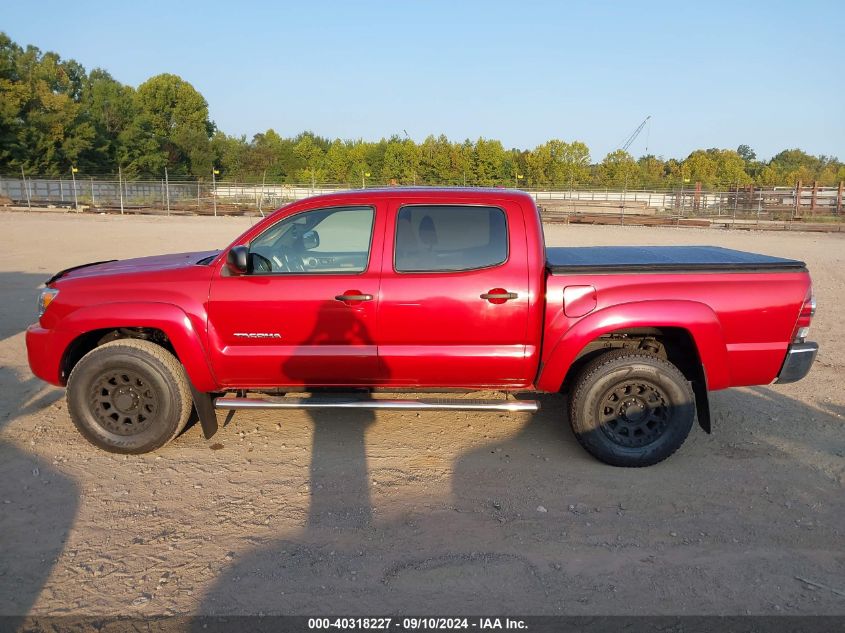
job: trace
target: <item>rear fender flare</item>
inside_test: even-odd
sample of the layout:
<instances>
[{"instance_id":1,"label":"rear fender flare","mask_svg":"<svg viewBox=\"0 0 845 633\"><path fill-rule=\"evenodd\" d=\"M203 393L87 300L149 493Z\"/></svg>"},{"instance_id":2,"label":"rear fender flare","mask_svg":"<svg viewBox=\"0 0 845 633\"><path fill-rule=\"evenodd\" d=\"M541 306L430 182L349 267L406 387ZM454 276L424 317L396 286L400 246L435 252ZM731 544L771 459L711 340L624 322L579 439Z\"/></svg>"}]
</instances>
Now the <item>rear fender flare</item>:
<instances>
[{"instance_id":1,"label":"rear fender flare","mask_svg":"<svg viewBox=\"0 0 845 633\"><path fill-rule=\"evenodd\" d=\"M149 302L127 302L102 304L81 308L68 315L57 325L57 329L71 331L81 335L96 330L122 328L151 328L163 331L168 338L194 387L201 392L216 391L219 387L208 362L208 357L205 346L202 341L203 333L194 323L204 321L204 317L192 319L180 308L172 304Z\"/></svg>"},{"instance_id":2,"label":"rear fender flare","mask_svg":"<svg viewBox=\"0 0 845 633\"><path fill-rule=\"evenodd\" d=\"M622 329L644 327L671 327L688 331L692 337L698 352L708 389L715 390L730 387L730 378L727 347L724 341L721 325L715 312L708 306L699 302L678 300L661 300L627 303L610 307L593 312L562 333L553 345L553 351L541 368L537 382L538 390L554 392L560 389L570 367L587 344L601 336Z\"/></svg>"}]
</instances>

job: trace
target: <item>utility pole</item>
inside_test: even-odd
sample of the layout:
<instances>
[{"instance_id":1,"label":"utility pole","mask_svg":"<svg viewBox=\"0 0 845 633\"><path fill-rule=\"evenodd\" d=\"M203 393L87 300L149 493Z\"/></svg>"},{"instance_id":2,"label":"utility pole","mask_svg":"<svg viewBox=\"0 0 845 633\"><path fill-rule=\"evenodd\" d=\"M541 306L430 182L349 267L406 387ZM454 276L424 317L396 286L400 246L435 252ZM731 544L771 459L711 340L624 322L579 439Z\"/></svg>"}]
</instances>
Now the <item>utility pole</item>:
<instances>
[{"instance_id":1,"label":"utility pole","mask_svg":"<svg viewBox=\"0 0 845 633\"><path fill-rule=\"evenodd\" d=\"M123 166L119 165L119 191L120 207L121 215L125 214L124 213L124 198L123 194L122 175L122 167Z\"/></svg>"},{"instance_id":2,"label":"utility pole","mask_svg":"<svg viewBox=\"0 0 845 633\"><path fill-rule=\"evenodd\" d=\"M621 212L620 225L624 225L625 211L626 201L627 195L628 177L628 173L626 169L625 176L624 185L622 197Z\"/></svg>"},{"instance_id":3,"label":"utility pole","mask_svg":"<svg viewBox=\"0 0 845 633\"><path fill-rule=\"evenodd\" d=\"M166 197L167 215L170 216L170 207L169 184L169 180L167 167L165 165L164 169L165 175L165 185Z\"/></svg>"},{"instance_id":4,"label":"utility pole","mask_svg":"<svg viewBox=\"0 0 845 633\"><path fill-rule=\"evenodd\" d=\"M266 170L263 171L261 190L259 201L258 209L261 216L264 217L263 211L262 210L264 193L266 178Z\"/></svg>"},{"instance_id":5,"label":"utility pole","mask_svg":"<svg viewBox=\"0 0 845 633\"><path fill-rule=\"evenodd\" d=\"M23 166L21 164L22 184L26 197L29 211L31 211L31 199L24 172Z\"/></svg>"},{"instance_id":6,"label":"utility pole","mask_svg":"<svg viewBox=\"0 0 845 633\"><path fill-rule=\"evenodd\" d=\"M79 212L78 202L77 189L75 177L75 173L78 171L76 167L72 166L71 169L73 185L74 199L74 207L76 212Z\"/></svg>"},{"instance_id":7,"label":"utility pole","mask_svg":"<svg viewBox=\"0 0 845 633\"><path fill-rule=\"evenodd\" d=\"M216 190L216 176L220 171L214 168L212 170L212 197L214 213L214 216L217 217Z\"/></svg>"}]
</instances>

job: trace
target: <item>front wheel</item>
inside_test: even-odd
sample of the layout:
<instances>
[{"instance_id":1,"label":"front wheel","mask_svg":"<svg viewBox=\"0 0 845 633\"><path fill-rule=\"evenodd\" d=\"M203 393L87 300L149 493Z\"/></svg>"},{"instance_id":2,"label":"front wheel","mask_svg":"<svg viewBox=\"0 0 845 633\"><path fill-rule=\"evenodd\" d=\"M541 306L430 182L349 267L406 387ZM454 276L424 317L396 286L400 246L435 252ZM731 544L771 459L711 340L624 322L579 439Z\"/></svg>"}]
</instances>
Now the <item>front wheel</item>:
<instances>
[{"instance_id":1,"label":"front wheel","mask_svg":"<svg viewBox=\"0 0 845 633\"><path fill-rule=\"evenodd\" d=\"M576 381L570 404L570 422L578 442L596 458L610 465L628 467L641 467L655 464L672 455L683 443L689 434L695 418L694 395L690 384L683 375L672 363L647 353L628 350L615 350L601 355L586 365Z\"/></svg>"},{"instance_id":2,"label":"front wheel","mask_svg":"<svg viewBox=\"0 0 845 633\"><path fill-rule=\"evenodd\" d=\"M82 435L95 445L109 452L135 454L150 452L159 448L174 438L184 429L191 412L192 401L188 379L179 361L165 349L149 341L136 339L121 339L101 345L84 356L73 369L68 379L67 392L69 414Z\"/></svg>"}]
</instances>

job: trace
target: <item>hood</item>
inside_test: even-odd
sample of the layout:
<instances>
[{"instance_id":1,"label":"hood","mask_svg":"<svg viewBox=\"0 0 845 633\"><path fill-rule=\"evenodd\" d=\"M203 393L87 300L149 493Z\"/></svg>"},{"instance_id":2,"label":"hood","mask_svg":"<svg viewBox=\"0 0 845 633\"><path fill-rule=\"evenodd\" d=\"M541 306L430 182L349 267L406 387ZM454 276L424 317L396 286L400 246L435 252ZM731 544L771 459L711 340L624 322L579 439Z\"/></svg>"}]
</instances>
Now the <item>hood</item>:
<instances>
[{"instance_id":1,"label":"hood","mask_svg":"<svg viewBox=\"0 0 845 633\"><path fill-rule=\"evenodd\" d=\"M122 260L114 260L91 263L69 268L57 273L47 281L46 286L61 279L73 279L106 275L172 270L200 264L208 264L209 260L218 254L220 250L213 250L152 256Z\"/></svg>"}]
</instances>

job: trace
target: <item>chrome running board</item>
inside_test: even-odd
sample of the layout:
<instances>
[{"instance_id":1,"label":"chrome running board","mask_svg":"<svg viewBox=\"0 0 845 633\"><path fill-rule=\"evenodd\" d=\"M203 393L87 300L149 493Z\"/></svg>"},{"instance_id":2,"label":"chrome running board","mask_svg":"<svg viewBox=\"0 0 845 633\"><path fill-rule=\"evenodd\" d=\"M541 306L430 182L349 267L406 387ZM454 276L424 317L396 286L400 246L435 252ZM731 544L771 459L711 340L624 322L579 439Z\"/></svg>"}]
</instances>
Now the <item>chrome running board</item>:
<instances>
[{"instance_id":1,"label":"chrome running board","mask_svg":"<svg viewBox=\"0 0 845 633\"><path fill-rule=\"evenodd\" d=\"M218 409L324 409L332 408L347 409L421 410L464 410L485 411L536 412L541 407L537 400L483 400L461 399L365 399L321 397L310 398L268 397L255 398L223 397L214 399L214 406Z\"/></svg>"}]
</instances>

